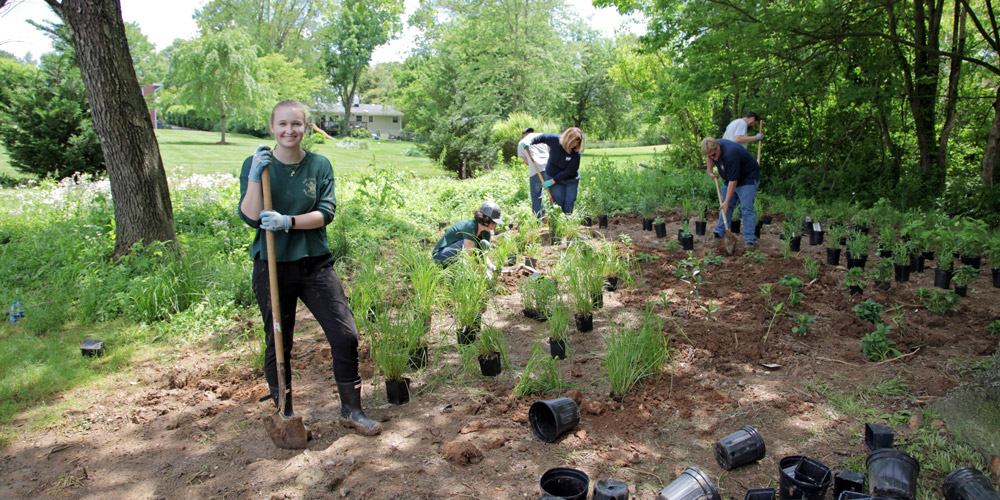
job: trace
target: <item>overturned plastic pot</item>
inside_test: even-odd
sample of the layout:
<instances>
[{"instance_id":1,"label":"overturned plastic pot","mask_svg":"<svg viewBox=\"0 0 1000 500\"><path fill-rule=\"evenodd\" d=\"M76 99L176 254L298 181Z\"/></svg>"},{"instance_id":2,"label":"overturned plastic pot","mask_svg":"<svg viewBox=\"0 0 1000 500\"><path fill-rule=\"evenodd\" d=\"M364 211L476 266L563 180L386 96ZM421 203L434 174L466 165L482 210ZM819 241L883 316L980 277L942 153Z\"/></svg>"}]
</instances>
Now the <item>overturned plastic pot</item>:
<instances>
[{"instance_id":1,"label":"overturned plastic pot","mask_svg":"<svg viewBox=\"0 0 1000 500\"><path fill-rule=\"evenodd\" d=\"M714 454L717 462L724 470L730 470L760 460L765 456L766 450L764 440L753 426L748 425L737 431L732 433L716 442L714 446Z\"/></svg>"},{"instance_id":2,"label":"overturned plastic pot","mask_svg":"<svg viewBox=\"0 0 1000 500\"><path fill-rule=\"evenodd\" d=\"M594 500L629 500L629 491L626 483L617 479L611 478L596 480L592 498Z\"/></svg>"},{"instance_id":3,"label":"overturned plastic pot","mask_svg":"<svg viewBox=\"0 0 1000 500\"><path fill-rule=\"evenodd\" d=\"M545 442L551 443L556 441L559 436L575 427L579 423L580 417L579 406L570 398L564 397L534 402L529 409L529 422L532 430L536 437Z\"/></svg>"},{"instance_id":4,"label":"overturned plastic pot","mask_svg":"<svg viewBox=\"0 0 1000 500\"><path fill-rule=\"evenodd\" d=\"M833 481L833 474L827 466L816 460L803 456L789 456L779 460L779 499L784 500L822 500L825 496L827 490Z\"/></svg>"},{"instance_id":5,"label":"overturned plastic pot","mask_svg":"<svg viewBox=\"0 0 1000 500\"><path fill-rule=\"evenodd\" d=\"M560 467L547 470L541 477L540 482L540 487L543 493L562 499L571 500L586 500L589 487L589 477L582 471L570 468Z\"/></svg>"},{"instance_id":6,"label":"overturned plastic pot","mask_svg":"<svg viewBox=\"0 0 1000 500\"><path fill-rule=\"evenodd\" d=\"M899 450L887 448L873 450L866 459L868 474L869 494L903 500L914 500L916 496L917 480L919 472L919 463L911 455Z\"/></svg>"},{"instance_id":7,"label":"overturned plastic pot","mask_svg":"<svg viewBox=\"0 0 1000 500\"><path fill-rule=\"evenodd\" d=\"M951 472L945 479L942 488L946 500L1000 500L1000 495L987 478L978 470L972 467L960 467Z\"/></svg>"},{"instance_id":8,"label":"overturned plastic pot","mask_svg":"<svg viewBox=\"0 0 1000 500\"><path fill-rule=\"evenodd\" d=\"M892 430L888 425L882 424L878 424L866 423L864 433L864 443L870 451L887 448L893 448L894 434Z\"/></svg>"},{"instance_id":9,"label":"overturned plastic pot","mask_svg":"<svg viewBox=\"0 0 1000 500\"><path fill-rule=\"evenodd\" d=\"M715 487L707 475L699 469L689 465L676 479L661 490L657 497L658 500L722 500Z\"/></svg>"}]
</instances>

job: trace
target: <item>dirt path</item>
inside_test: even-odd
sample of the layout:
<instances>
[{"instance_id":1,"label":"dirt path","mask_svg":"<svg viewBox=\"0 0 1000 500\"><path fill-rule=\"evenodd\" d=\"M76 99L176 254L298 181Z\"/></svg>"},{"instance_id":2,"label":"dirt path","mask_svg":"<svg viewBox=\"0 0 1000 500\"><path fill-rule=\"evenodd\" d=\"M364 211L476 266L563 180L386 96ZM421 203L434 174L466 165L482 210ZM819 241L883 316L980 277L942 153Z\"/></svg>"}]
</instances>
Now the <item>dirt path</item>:
<instances>
[{"instance_id":1,"label":"dirt path","mask_svg":"<svg viewBox=\"0 0 1000 500\"><path fill-rule=\"evenodd\" d=\"M219 352L206 346L186 347L170 363L145 362L86 407L64 413L64 424L46 433L29 433L0 451L0 498L99 498L104 499L225 498L504 499L539 497L539 476L550 467L567 466L583 469L593 481L610 476L628 482L634 498L651 498L689 464L706 471L726 499L742 499L745 488L777 486L777 460L793 453L808 455L839 471L848 457L865 453L861 435L864 422L835 413L820 391L851 391L899 376L910 383L910 395L890 400L885 412L918 411L960 381L963 368L992 356L998 340L986 333L985 326L1000 315L1000 290L990 287L988 274L972 283L973 294L956 313L939 317L917 306L916 289L933 286L931 270L915 276L910 282L866 295L885 305L906 304L904 332L892 335L902 353L917 353L889 363L873 364L862 355L858 340L873 329L850 312L857 299L849 297L841 284L843 269L822 265L819 279L805 287L806 299L791 310L818 318L807 337L793 336L789 316L777 320L766 343L762 342L769 320L757 287L792 272L803 278L802 261L807 256L824 263L824 247L803 245L803 251L789 260L781 259L775 226L767 226L759 247L769 258L755 265L738 255L725 258L722 267L710 267L699 297L670 273L683 254L669 251L632 217L616 217L605 235L630 234L633 251L659 257L643 264L638 287L606 294L592 333L570 332L571 356L559 366L583 412L579 426L552 445L535 439L527 422L528 406L539 398L511 396L534 342L548 337L546 325L523 318L514 275L504 278L511 294L499 296L483 320L507 332L512 366L494 381L463 371L454 350L455 333L449 316L435 317L430 366L412 377L410 403L386 406L384 390L373 391L370 360L363 366L365 406L386 428L379 437L365 438L336 425L339 406L330 369L330 351L311 316L301 310L294 356L296 408L314 430L314 441L303 451L278 450L271 445L257 417L272 408L256 400L267 391L260 374L252 371L237 350ZM642 384L621 403L613 402L601 373L602 333L634 316L649 300L660 315L673 318L683 332L672 331L672 363L658 380ZM754 425L766 440L767 456L757 463L727 473L714 462L712 443L745 425ZM709 237L696 237L695 257L709 249ZM711 301L720 307L709 321L703 308ZM899 425L896 440L906 440L909 428ZM676 234L677 220L668 223L668 235ZM664 309L661 291L672 297Z\"/></svg>"}]
</instances>

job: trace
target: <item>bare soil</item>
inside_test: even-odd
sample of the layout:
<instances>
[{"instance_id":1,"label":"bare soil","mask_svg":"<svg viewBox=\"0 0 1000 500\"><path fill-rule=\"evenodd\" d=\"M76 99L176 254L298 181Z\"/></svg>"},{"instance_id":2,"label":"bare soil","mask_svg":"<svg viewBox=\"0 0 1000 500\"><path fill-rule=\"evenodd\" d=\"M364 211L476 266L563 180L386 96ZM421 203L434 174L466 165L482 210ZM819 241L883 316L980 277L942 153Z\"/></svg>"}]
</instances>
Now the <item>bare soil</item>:
<instances>
[{"instance_id":1,"label":"bare soil","mask_svg":"<svg viewBox=\"0 0 1000 500\"><path fill-rule=\"evenodd\" d=\"M539 398L511 395L535 342L547 340L547 325L524 318L516 284L529 273L520 265L502 277L509 292L492 303L483 321L507 332L511 366L494 380L463 370L455 352L456 329L447 315L435 317L430 366L411 376L411 402L398 406L386 404L384 388L373 385L371 359L363 360L364 403L369 415L383 421L384 433L366 438L338 425L339 403L331 373L329 348L313 317L300 307L294 356L296 408L315 434L307 450L283 450L273 447L258 418L274 408L258 401L267 386L245 360L246 346L221 351L209 345L184 347L168 361L147 361L114 381L87 406L65 412L62 424L46 431L27 431L0 451L0 498L99 498L104 499L227 498L500 499L540 497L539 478L548 468L566 466L581 469L594 480L613 477L628 482L634 498L651 499L687 466L694 465L712 477L724 499L742 499L746 488L777 486L778 461L786 455L809 455L839 472L848 458L865 454L862 420L835 412L823 395L835 390L846 394L897 376L910 383L910 395L883 401L885 413L919 410L962 381L973 363L990 359L998 343L984 328L1000 315L1000 291L991 287L987 268L957 312L941 316L926 311L915 298L918 287L934 287L931 269L885 291L867 289L863 297L849 296L841 283L845 268L825 265L825 247L807 245L789 260L782 260L776 226L766 226L757 248L768 255L766 262L754 264L742 256L742 242L720 267L710 266L699 296L671 273L684 253L665 250L678 228L677 214L668 219L668 239L656 240L634 216L613 217L605 236L631 235L633 252L659 257L642 263L636 286L604 294L604 307L595 313L593 333L570 333L570 357L558 365L583 413L578 426L551 445L534 437L528 422L528 407ZM633 321L647 305L668 321L673 360L658 379L643 382L620 403L613 401L601 370L602 336L615 325ZM804 279L802 263L807 256L821 263L819 279L807 283L804 302L790 309L818 318L807 336L792 335L793 317L779 317L764 342L770 317L757 288L791 272ZM905 306L905 327L891 336L904 357L880 364L866 360L858 341L874 327L859 320L850 308L863 298ZM746 425L754 425L765 439L768 454L759 462L728 472L715 463L713 442ZM709 235L696 237L695 257L714 251ZM913 430L905 425L895 427L897 441L905 441ZM553 265L550 246L539 266L543 272ZM704 311L710 301L720 307L710 319Z\"/></svg>"}]
</instances>

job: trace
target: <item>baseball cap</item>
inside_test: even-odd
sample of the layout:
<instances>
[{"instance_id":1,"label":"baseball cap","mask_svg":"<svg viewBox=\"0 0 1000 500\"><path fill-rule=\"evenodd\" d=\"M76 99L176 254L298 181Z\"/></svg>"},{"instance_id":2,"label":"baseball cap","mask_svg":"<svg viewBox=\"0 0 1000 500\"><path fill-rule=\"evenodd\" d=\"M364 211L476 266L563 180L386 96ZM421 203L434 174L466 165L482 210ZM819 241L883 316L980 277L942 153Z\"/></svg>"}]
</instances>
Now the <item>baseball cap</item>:
<instances>
[{"instance_id":1,"label":"baseball cap","mask_svg":"<svg viewBox=\"0 0 1000 500\"><path fill-rule=\"evenodd\" d=\"M481 213L492 220L498 225L502 225L504 224L501 218L501 209L495 202L487 201L482 204L480 211Z\"/></svg>"},{"instance_id":2,"label":"baseball cap","mask_svg":"<svg viewBox=\"0 0 1000 500\"><path fill-rule=\"evenodd\" d=\"M535 130L531 127L527 127L529 128L525 128L522 132L522 135L535 132L533 131Z\"/></svg>"}]
</instances>

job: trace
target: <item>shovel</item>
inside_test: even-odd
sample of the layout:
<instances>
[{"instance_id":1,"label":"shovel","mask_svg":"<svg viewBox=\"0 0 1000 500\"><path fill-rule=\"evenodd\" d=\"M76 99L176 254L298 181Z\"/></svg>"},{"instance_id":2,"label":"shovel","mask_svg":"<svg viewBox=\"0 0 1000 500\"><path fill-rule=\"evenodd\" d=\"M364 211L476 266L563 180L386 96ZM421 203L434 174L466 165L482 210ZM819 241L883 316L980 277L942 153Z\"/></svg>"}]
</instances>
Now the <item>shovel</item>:
<instances>
[{"instance_id":1,"label":"shovel","mask_svg":"<svg viewBox=\"0 0 1000 500\"><path fill-rule=\"evenodd\" d=\"M732 255L736 244L735 240L731 240L729 236L730 228L728 220L725 211L720 211L724 221L725 227L721 248L725 251L726 255ZM715 182L720 204L720 208L723 201L719 184L718 178L715 178Z\"/></svg>"},{"instance_id":2,"label":"shovel","mask_svg":"<svg viewBox=\"0 0 1000 500\"><path fill-rule=\"evenodd\" d=\"M536 174L537 174L540 181L543 185L545 181L538 167L538 162L534 159L532 154L530 152L530 148L526 148L526 151L533 164L535 165ZM554 199L549 189L543 187L543 188L549 196L550 202L554 204Z\"/></svg>"},{"instance_id":3,"label":"shovel","mask_svg":"<svg viewBox=\"0 0 1000 500\"><path fill-rule=\"evenodd\" d=\"M285 406L286 390L284 373L286 369L284 356L280 306L277 279L277 266L274 234L270 231L265 231L271 304L278 384L278 410L272 415L262 415L262 421L267 432L275 446L286 449L305 449L307 444L307 432L301 416L286 417L283 413ZM264 211L273 209L270 185L269 168L265 165L261 175Z\"/></svg>"}]
</instances>

